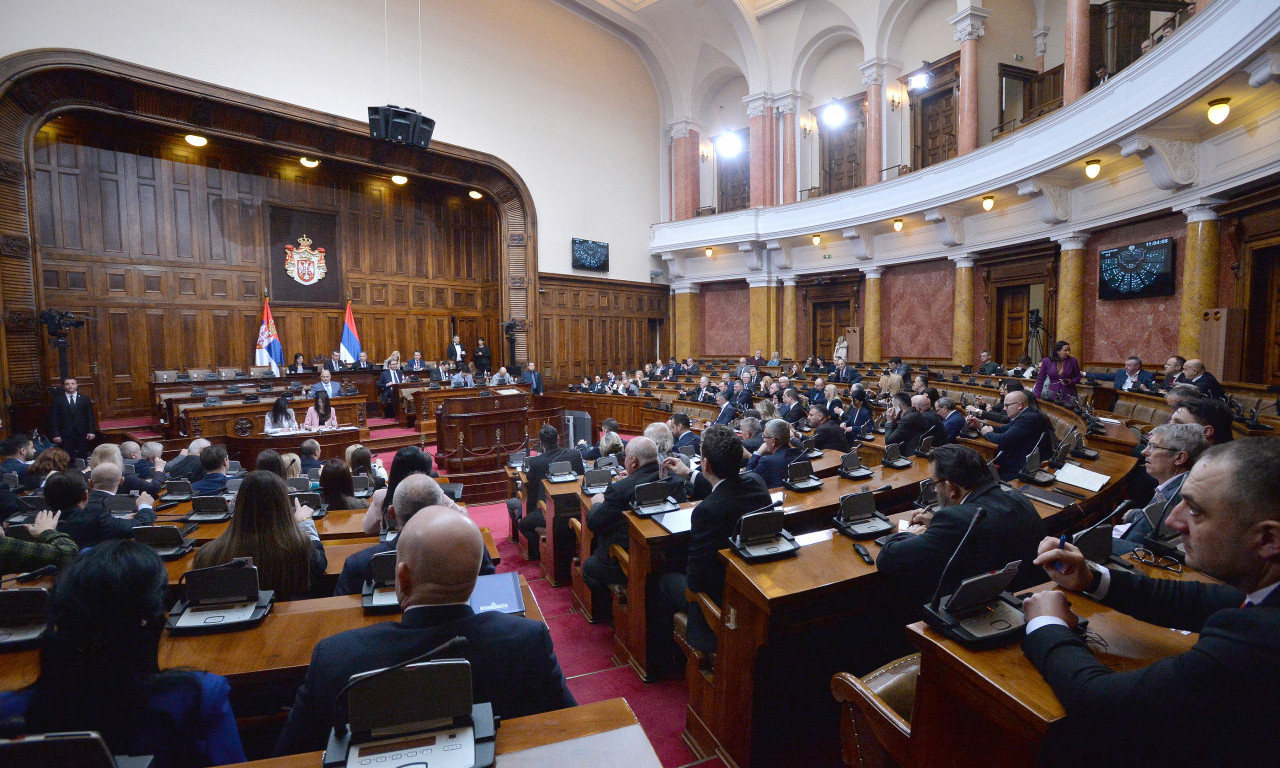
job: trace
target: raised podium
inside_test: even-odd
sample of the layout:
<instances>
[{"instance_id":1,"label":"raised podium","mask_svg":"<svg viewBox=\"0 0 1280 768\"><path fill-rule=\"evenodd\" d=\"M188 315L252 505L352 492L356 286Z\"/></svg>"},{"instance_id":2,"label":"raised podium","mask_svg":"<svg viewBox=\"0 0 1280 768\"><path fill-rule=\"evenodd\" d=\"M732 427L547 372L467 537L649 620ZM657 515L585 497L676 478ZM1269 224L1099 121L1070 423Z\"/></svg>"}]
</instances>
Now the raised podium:
<instances>
[{"instance_id":1,"label":"raised podium","mask_svg":"<svg viewBox=\"0 0 1280 768\"><path fill-rule=\"evenodd\" d=\"M505 466L510 453L525 449L530 398L527 392L512 389L507 393L480 389L475 396L465 397L454 396L441 402L435 409L437 460L440 471L452 481L464 485L463 500L469 503L480 503L505 499L507 492Z\"/></svg>"}]
</instances>

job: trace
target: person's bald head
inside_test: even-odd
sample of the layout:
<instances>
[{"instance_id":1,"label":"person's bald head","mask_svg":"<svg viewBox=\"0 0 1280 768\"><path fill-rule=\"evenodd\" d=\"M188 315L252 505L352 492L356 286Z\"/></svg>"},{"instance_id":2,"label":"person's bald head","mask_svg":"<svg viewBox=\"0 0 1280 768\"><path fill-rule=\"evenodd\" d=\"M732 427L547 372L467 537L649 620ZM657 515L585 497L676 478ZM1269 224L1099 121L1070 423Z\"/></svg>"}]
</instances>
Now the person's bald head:
<instances>
[{"instance_id":1,"label":"person's bald head","mask_svg":"<svg viewBox=\"0 0 1280 768\"><path fill-rule=\"evenodd\" d=\"M402 610L417 605L436 605L467 602L472 592L478 576L484 550L483 538L477 526L468 518L442 506L429 506L412 515L397 539L396 592Z\"/></svg>"},{"instance_id":2,"label":"person's bald head","mask_svg":"<svg viewBox=\"0 0 1280 768\"><path fill-rule=\"evenodd\" d=\"M115 493L119 486L122 478L122 472L119 466L110 462L102 462L92 469L90 476L90 486L94 489Z\"/></svg>"},{"instance_id":3,"label":"person's bald head","mask_svg":"<svg viewBox=\"0 0 1280 768\"><path fill-rule=\"evenodd\" d=\"M911 397L911 405L913 409L919 412L924 412L931 409L932 402L927 394L919 394Z\"/></svg>"},{"instance_id":4,"label":"person's bald head","mask_svg":"<svg viewBox=\"0 0 1280 768\"><path fill-rule=\"evenodd\" d=\"M397 484L388 512L401 528L402 528L415 513L424 508L441 504L445 495L438 482L425 473L416 473L407 476Z\"/></svg>"},{"instance_id":5,"label":"person's bald head","mask_svg":"<svg viewBox=\"0 0 1280 768\"><path fill-rule=\"evenodd\" d=\"M629 441L625 449L625 465L629 473L636 468L658 462L658 448L655 442L648 437L638 436Z\"/></svg>"},{"instance_id":6,"label":"person's bald head","mask_svg":"<svg viewBox=\"0 0 1280 768\"><path fill-rule=\"evenodd\" d=\"M123 457L127 459L136 459L140 457L141 453L141 446L136 441L125 441L120 444L120 451Z\"/></svg>"},{"instance_id":7,"label":"person's bald head","mask_svg":"<svg viewBox=\"0 0 1280 768\"><path fill-rule=\"evenodd\" d=\"M1204 373L1206 369L1202 359L1188 359L1183 366L1183 373L1189 379L1193 379Z\"/></svg>"}]
</instances>

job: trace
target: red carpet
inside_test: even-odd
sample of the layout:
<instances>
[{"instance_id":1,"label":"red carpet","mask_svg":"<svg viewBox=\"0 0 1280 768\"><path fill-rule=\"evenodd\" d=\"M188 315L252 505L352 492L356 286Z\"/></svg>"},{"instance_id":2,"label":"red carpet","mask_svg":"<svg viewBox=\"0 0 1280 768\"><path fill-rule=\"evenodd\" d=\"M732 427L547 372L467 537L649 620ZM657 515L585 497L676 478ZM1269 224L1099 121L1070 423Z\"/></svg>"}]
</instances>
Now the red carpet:
<instances>
[{"instance_id":1,"label":"red carpet","mask_svg":"<svg viewBox=\"0 0 1280 768\"><path fill-rule=\"evenodd\" d=\"M151 427L155 426L155 420L151 417L134 417L136 418L107 419L99 421L99 427L104 431L115 429L125 429L132 428Z\"/></svg>"},{"instance_id":2,"label":"red carpet","mask_svg":"<svg viewBox=\"0 0 1280 768\"><path fill-rule=\"evenodd\" d=\"M378 427L389 426L395 426L400 424L401 420L396 418L372 417L374 418L366 418L366 424L371 430Z\"/></svg>"},{"instance_id":3,"label":"red carpet","mask_svg":"<svg viewBox=\"0 0 1280 768\"><path fill-rule=\"evenodd\" d=\"M418 430L402 427L390 426L392 427L370 427L370 439L411 437L416 439L420 434Z\"/></svg>"}]
</instances>

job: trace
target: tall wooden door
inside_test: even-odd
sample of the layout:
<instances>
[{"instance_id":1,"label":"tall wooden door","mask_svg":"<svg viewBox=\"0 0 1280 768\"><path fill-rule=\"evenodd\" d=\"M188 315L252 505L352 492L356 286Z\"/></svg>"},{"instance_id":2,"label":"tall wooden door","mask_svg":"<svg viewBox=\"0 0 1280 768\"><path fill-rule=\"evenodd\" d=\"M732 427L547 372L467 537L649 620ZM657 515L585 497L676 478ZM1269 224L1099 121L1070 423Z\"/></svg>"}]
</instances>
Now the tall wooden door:
<instances>
[{"instance_id":1,"label":"tall wooden door","mask_svg":"<svg viewBox=\"0 0 1280 768\"><path fill-rule=\"evenodd\" d=\"M849 301L823 302L813 304L813 348L815 356L821 356L829 362L839 337L843 335L845 327L851 325L851 316Z\"/></svg>"},{"instance_id":2,"label":"tall wooden door","mask_svg":"<svg viewBox=\"0 0 1280 768\"><path fill-rule=\"evenodd\" d=\"M1261 350L1262 355L1250 355L1245 363L1245 379L1269 385L1280 385L1280 245L1258 249L1253 252L1253 264L1254 288L1251 292L1249 312L1253 317L1246 335L1248 348ZM1257 331L1266 328L1261 340L1255 337Z\"/></svg>"},{"instance_id":3,"label":"tall wooden door","mask_svg":"<svg viewBox=\"0 0 1280 768\"><path fill-rule=\"evenodd\" d=\"M844 107L848 116L845 123L834 129L821 122L820 113L825 106L813 110L819 126L821 175L820 188L823 195L849 190L861 185L865 177L863 166L865 155L865 117L863 107L865 93L838 100Z\"/></svg>"},{"instance_id":4,"label":"tall wooden door","mask_svg":"<svg viewBox=\"0 0 1280 768\"><path fill-rule=\"evenodd\" d=\"M922 133L920 137L921 149L920 167L922 168L945 161L956 155L956 132L955 91L951 88L944 88L930 94L921 101L921 119Z\"/></svg>"},{"instance_id":5,"label":"tall wooden door","mask_svg":"<svg viewBox=\"0 0 1280 768\"><path fill-rule=\"evenodd\" d=\"M997 292L998 336L995 346L998 361L1010 369L1025 351L1028 327L1030 300L1030 286L1026 285L1000 287Z\"/></svg>"},{"instance_id":6,"label":"tall wooden door","mask_svg":"<svg viewBox=\"0 0 1280 768\"><path fill-rule=\"evenodd\" d=\"M748 130L736 131L742 143L742 150L734 157L717 157L718 213L744 209L750 206L750 139Z\"/></svg>"}]
</instances>

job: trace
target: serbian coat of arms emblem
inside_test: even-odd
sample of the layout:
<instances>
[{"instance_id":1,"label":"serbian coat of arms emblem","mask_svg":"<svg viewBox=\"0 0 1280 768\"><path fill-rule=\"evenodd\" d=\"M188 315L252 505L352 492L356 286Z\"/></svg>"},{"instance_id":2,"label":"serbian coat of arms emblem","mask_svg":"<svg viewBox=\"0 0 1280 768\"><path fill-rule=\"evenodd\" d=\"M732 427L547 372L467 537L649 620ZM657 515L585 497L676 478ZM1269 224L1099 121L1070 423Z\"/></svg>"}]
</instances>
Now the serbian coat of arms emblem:
<instances>
[{"instance_id":1,"label":"serbian coat of arms emblem","mask_svg":"<svg viewBox=\"0 0 1280 768\"><path fill-rule=\"evenodd\" d=\"M284 246L287 253L284 266L288 275L302 285L314 285L326 276L325 249L321 248L312 249L312 240L304 234L298 240L299 246L288 245Z\"/></svg>"}]
</instances>

